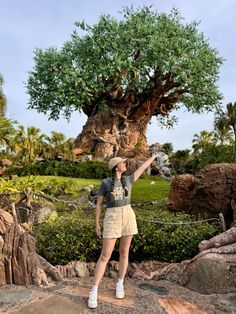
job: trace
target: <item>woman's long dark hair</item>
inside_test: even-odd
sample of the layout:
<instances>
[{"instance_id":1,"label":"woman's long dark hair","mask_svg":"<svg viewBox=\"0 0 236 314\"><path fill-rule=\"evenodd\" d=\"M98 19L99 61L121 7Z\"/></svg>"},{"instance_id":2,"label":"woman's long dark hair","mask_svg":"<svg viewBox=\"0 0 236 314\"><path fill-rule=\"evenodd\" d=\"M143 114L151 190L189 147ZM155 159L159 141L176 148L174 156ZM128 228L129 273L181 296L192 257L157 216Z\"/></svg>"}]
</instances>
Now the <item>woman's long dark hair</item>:
<instances>
[{"instance_id":1,"label":"woman's long dark hair","mask_svg":"<svg viewBox=\"0 0 236 314\"><path fill-rule=\"evenodd\" d=\"M121 177L120 181L121 180L122 187L124 191L125 195L125 197L128 197L128 190L126 186L126 180L124 175L122 173ZM114 190L115 178L116 169L116 166L112 168L112 175L111 177L112 181L111 188L112 186L111 194Z\"/></svg>"}]
</instances>

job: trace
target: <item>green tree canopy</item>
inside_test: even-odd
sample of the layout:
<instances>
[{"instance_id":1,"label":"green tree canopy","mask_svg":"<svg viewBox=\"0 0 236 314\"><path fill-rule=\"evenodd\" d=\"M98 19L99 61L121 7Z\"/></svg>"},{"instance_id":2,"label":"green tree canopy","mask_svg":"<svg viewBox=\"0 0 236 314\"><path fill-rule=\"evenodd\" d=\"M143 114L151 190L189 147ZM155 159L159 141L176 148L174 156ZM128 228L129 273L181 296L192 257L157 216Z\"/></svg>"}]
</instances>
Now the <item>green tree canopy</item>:
<instances>
[{"instance_id":1,"label":"green tree canopy","mask_svg":"<svg viewBox=\"0 0 236 314\"><path fill-rule=\"evenodd\" d=\"M62 48L35 49L35 65L29 76L27 87L30 96L29 107L49 115L49 119L58 119L62 112L68 119L74 110L80 110L89 116L100 109L104 109L114 104L119 105L130 90L136 94L136 106L141 105L148 97L157 102L153 108L151 116L166 115L175 107L182 102L188 110L195 112L211 111L217 107L221 98L217 85L219 70L222 61L216 49L212 48L199 30L197 22L186 23L178 11L174 10L169 14L157 12L148 7L144 7L135 11L131 8L125 8L122 12L122 18L118 20L108 15L102 15L97 24L90 26L83 22L75 22L78 30L73 32L70 40L66 42Z\"/></svg>"}]
</instances>

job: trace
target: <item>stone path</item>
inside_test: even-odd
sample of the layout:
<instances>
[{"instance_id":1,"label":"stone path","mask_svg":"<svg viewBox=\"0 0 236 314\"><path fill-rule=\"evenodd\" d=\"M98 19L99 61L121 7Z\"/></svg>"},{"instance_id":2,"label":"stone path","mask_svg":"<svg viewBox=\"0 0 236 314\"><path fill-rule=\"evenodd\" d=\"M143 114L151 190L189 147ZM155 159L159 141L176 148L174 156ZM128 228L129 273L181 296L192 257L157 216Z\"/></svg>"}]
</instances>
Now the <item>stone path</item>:
<instances>
[{"instance_id":1,"label":"stone path","mask_svg":"<svg viewBox=\"0 0 236 314\"><path fill-rule=\"evenodd\" d=\"M11 285L0 287L0 313L31 314L82 314L86 313L111 314L196 314L236 314L236 294L212 295L201 295L178 285L167 281L149 281L130 279L128 277L125 281L126 298L120 301L114 297L115 293L115 284L113 279L104 277L99 288L98 308L93 310L87 309L87 299L88 293L92 284L92 278L74 279L66 280L57 284L52 283L47 287L24 287Z\"/></svg>"}]
</instances>

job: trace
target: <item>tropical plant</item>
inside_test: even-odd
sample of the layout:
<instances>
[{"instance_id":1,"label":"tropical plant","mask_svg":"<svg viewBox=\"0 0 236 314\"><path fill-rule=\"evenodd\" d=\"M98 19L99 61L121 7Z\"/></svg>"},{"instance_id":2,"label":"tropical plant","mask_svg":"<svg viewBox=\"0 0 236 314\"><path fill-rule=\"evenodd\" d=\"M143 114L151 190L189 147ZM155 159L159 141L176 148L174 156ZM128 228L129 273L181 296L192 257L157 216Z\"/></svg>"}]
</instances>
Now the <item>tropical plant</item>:
<instances>
[{"instance_id":1,"label":"tropical plant","mask_svg":"<svg viewBox=\"0 0 236 314\"><path fill-rule=\"evenodd\" d=\"M188 149L184 149L186 150L178 150L174 153L172 155L170 158L171 165L174 170L178 173L185 173L186 171L186 166L191 159L190 150Z\"/></svg>"},{"instance_id":2,"label":"tropical plant","mask_svg":"<svg viewBox=\"0 0 236 314\"><path fill-rule=\"evenodd\" d=\"M171 155L173 152L173 145L174 144L167 142L163 144L162 147L163 152L165 153L169 156L171 156Z\"/></svg>"},{"instance_id":3,"label":"tropical plant","mask_svg":"<svg viewBox=\"0 0 236 314\"><path fill-rule=\"evenodd\" d=\"M8 150L9 152L9 148L8 146L11 140L11 139L15 133L14 124L17 122L4 117L0 115L0 148L3 149L5 148L7 152Z\"/></svg>"},{"instance_id":4,"label":"tropical plant","mask_svg":"<svg viewBox=\"0 0 236 314\"><path fill-rule=\"evenodd\" d=\"M38 155L42 145L43 141L45 135L41 133L40 129L33 126L27 127L27 130L23 125L19 125L17 129L16 128L16 133L14 137L11 141L9 145L11 149L15 154L15 156L20 163L24 165L29 165L33 163Z\"/></svg>"},{"instance_id":5,"label":"tropical plant","mask_svg":"<svg viewBox=\"0 0 236 314\"><path fill-rule=\"evenodd\" d=\"M221 124L221 126L227 129L232 129L234 134L234 158L236 161L236 102L233 103L231 102L226 105L226 110L225 112L221 110L222 111L219 111L216 117L217 119L217 123L220 124Z\"/></svg>"},{"instance_id":6,"label":"tropical plant","mask_svg":"<svg viewBox=\"0 0 236 314\"><path fill-rule=\"evenodd\" d=\"M7 107L7 101L6 97L3 92L2 85L4 84L4 80L2 75L0 73L0 116L3 117L5 116Z\"/></svg>"},{"instance_id":7,"label":"tropical plant","mask_svg":"<svg viewBox=\"0 0 236 314\"><path fill-rule=\"evenodd\" d=\"M225 115L222 111L220 113L219 111L215 114L214 121L214 128L216 137L220 140L221 145L224 145L227 141L227 143L232 142L232 133L229 126L227 117Z\"/></svg>"},{"instance_id":8,"label":"tropical plant","mask_svg":"<svg viewBox=\"0 0 236 314\"><path fill-rule=\"evenodd\" d=\"M216 144L217 140L213 131L207 132L209 131L203 130L199 132L201 133L199 134L194 134L194 136L192 142L192 147L194 151L194 153L203 151L205 149L210 145L212 144Z\"/></svg>"}]
</instances>

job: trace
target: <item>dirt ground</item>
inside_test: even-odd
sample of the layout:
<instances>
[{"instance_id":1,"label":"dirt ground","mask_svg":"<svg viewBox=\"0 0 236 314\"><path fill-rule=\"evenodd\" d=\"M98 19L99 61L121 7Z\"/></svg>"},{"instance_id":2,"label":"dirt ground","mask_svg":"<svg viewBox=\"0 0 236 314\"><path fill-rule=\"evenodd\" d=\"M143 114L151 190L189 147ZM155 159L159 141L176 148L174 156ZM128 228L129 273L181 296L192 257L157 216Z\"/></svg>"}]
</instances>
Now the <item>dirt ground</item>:
<instances>
[{"instance_id":1,"label":"dirt ground","mask_svg":"<svg viewBox=\"0 0 236 314\"><path fill-rule=\"evenodd\" d=\"M48 287L38 287L32 286L26 287L22 286L8 285L0 287L0 313L9 313L26 314L30 313L39 314L74 314L85 313L114 314L136 314L140 313L153 314L224 314L228 313L232 314L236 314L236 293L226 294L221 294L203 295L190 290L168 281L150 281L126 278L125 283L125 291L126 295L123 300L119 300L114 297L115 293L115 284L114 279L104 277L99 287L98 298L98 308L91 310L87 308L87 297L93 281L92 277L81 278L67 279L57 283L52 282Z\"/></svg>"}]
</instances>

